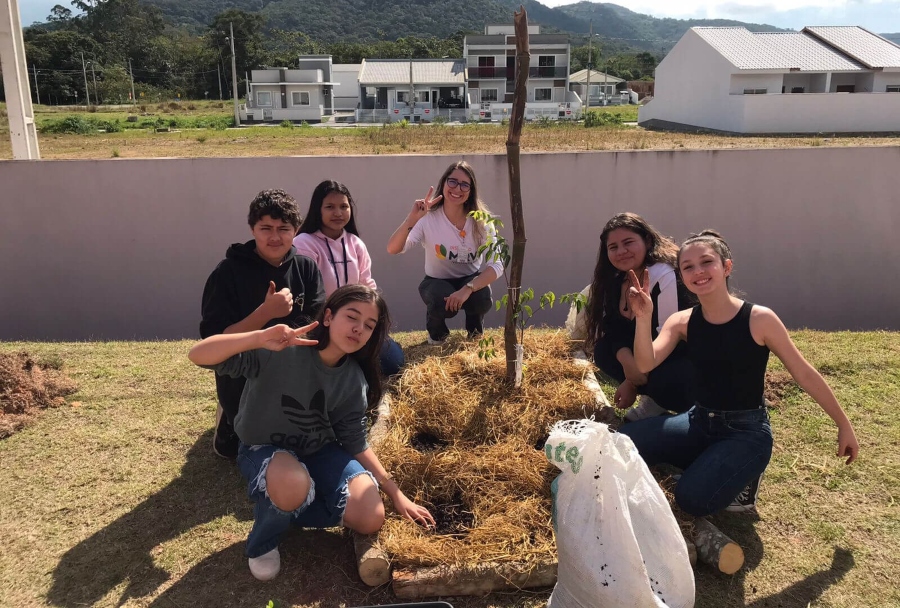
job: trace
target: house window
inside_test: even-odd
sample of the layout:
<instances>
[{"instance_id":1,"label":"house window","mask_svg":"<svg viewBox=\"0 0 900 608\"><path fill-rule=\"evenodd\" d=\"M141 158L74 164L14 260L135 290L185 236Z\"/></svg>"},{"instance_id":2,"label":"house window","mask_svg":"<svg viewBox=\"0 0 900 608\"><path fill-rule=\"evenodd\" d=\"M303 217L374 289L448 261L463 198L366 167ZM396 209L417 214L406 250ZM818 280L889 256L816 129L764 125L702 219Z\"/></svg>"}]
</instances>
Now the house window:
<instances>
[{"instance_id":1,"label":"house window","mask_svg":"<svg viewBox=\"0 0 900 608\"><path fill-rule=\"evenodd\" d=\"M536 88L534 91L534 101L552 101L552 88Z\"/></svg>"},{"instance_id":2,"label":"house window","mask_svg":"<svg viewBox=\"0 0 900 608\"><path fill-rule=\"evenodd\" d=\"M886 92L891 93L900 93L900 85L887 85L886 88Z\"/></svg>"},{"instance_id":3,"label":"house window","mask_svg":"<svg viewBox=\"0 0 900 608\"><path fill-rule=\"evenodd\" d=\"M481 89L481 102L498 102L498 89Z\"/></svg>"},{"instance_id":4,"label":"house window","mask_svg":"<svg viewBox=\"0 0 900 608\"><path fill-rule=\"evenodd\" d=\"M538 56L538 67L555 67L555 56Z\"/></svg>"},{"instance_id":5,"label":"house window","mask_svg":"<svg viewBox=\"0 0 900 608\"><path fill-rule=\"evenodd\" d=\"M292 105L297 106L310 106L310 96L309 92L303 91L293 91L292 94Z\"/></svg>"},{"instance_id":6,"label":"house window","mask_svg":"<svg viewBox=\"0 0 900 608\"><path fill-rule=\"evenodd\" d=\"M430 103L430 91L421 91L416 93L416 102Z\"/></svg>"},{"instance_id":7,"label":"house window","mask_svg":"<svg viewBox=\"0 0 900 608\"><path fill-rule=\"evenodd\" d=\"M409 100L409 90L405 91L397 91L396 95L396 99L397 103L402 103L406 104Z\"/></svg>"},{"instance_id":8,"label":"house window","mask_svg":"<svg viewBox=\"0 0 900 608\"><path fill-rule=\"evenodd\" d=\"M272 96L271 92L267 91L257 91L257 106L272 106Z\"/></svg>"},{"instance_id":9,"label":"house window","mask_svg":"<svg viewBox=\"0 0 900 608\"><path fill-rule=\"evenodd\" d=\"M493 78L495 75L495 57L491 56L480 56L478 59L478 63L477 76L483 78Z\"/></svg>"},{"instance_id":10,"label":"house window","mask_svg":"<svg viewBox=\"0 0 900 608\"><path fill-rule=\"evenodd\" d=\"M767 89L765 88L758 88L756 89L748 88L743 90L743 94L747 95L756 94L767 94Z\"/></svg>"}]
</instances>

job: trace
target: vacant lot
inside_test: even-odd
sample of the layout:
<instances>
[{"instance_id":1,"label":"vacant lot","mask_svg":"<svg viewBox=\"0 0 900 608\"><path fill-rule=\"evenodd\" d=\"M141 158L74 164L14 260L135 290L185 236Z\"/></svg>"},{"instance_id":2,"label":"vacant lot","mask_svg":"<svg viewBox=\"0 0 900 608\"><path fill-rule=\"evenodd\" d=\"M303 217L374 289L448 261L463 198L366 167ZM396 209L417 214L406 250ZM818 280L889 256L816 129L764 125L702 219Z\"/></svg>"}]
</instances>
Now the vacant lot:
<instances>
[{"instance_id":1,"label":"vacant lot","mask_svg":"<svg viewBox=\"0 0 900 608\"><path fill-rule=\"evenodd\" d=\"M183 102L140 106L131 111L126 107L100 108L95 112L40 106L36 110L36 123L44 129L72 115L95 123L118 122L123 131L112 133L68 134L40 133L39 142L42 159L259 156L309 155L421 154L504 153L508 129L500 124L358 126L327 128L309 126L225 128L233 114L228 102ZM820 146L900 146L900 136L836 137L823 134L813 136L741 137L649 131L639 127L619 125L585 128L582 123L526 124L520 145L524 152L559 151L795 147ZM0 159L12 157L4 106L0 106ZM620 115L624 121L636 120L636 106L620 106L600 110ZM126 123L128 115L134 116L138 122Z\"/></svg>"},{"instance_id":2,"label":"vacant lot","mask_svg":"<svg viewBox=\"0 0 900 608\"><path fill-rule=\"evenodd\" d=\"M234 606L263 608L269 600L303 608L348 607L392 602L390 589L368 589L357 578L350 537L337 530L293 532L283 545L284 573L267 585L251 579L242 548L251 523L251 511L236 467L213 456L210 448L215 402L212 376L187 362L189 342L9 343L0 345L0 352L29 351L37 361L55 361L79 386L67 405L44 412L31 426L0 442L0 529L5 549L0 554L0 606ZM900 454L900 412L900 333L795 332L800 347L824 374L856 426L862 448L859 461L848 467L836 458L834 424L789 380L781 386L773 416L776 449L762 488L758 516L722 515L716 523L746 549L746 567L731 578L702 565L697 568L697 607L844 608L900 606L900 566L895 553L900 544ZM548 591L453 599L455 608L537 608L545 605ZM406 348L423 343L424 332L396 335Z\"/></svg>"}]
</instances>

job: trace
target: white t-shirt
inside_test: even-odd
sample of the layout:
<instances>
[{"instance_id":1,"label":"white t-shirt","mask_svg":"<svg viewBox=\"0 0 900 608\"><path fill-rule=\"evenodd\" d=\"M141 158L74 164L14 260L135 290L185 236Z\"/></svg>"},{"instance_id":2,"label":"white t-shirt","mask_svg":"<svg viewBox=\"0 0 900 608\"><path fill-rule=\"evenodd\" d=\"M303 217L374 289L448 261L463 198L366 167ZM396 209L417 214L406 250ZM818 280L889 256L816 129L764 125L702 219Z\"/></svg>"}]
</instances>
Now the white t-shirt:
<instances>
[{"instance_id":1,"label":"white t-shirt","mask_svg":"<svg viewBox=\"0 0 900 608\"><path fill-rule=\"evenodd\" d=\"M442 207L438 207L425 215L411 230L404 245L403 252L407 251L417 243L421 243L425 249L425 274L431 277L442 279L459 278L482 272L486 268L493 268L498 278L503 275L503 265L501 261L485 262L484 254L478 255L477 250L483 243L475 243L475 221L467 216L465 225L462 231L458 230L447 217ZM495 232L493 226L487 225L484 230L488 239L494 238Z\"/></svg>"}]
</instances>

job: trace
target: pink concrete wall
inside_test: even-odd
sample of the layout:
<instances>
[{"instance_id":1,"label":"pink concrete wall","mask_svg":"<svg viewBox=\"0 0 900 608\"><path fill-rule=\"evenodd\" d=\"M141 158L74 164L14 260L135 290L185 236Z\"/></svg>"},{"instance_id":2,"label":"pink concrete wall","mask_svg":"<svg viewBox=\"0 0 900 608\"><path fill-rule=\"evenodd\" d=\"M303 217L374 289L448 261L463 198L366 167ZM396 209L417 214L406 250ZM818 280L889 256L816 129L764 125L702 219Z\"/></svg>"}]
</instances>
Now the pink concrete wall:
<instances>
[{"instance_id":1,"label":"pink concrete wall","mask_svg":"<svg viewBox=\"0 0 900 608\"><path fill-rule=\"evenodd\" d=\"M178 338L196 336L203 282L232 242L249 239L245 209L257 190L281 186L296 196L305 212L311 190L323 178L345 181L358 201L358 225L373 257L374 272L400 330L424 328L424 310L415 288L422 276L423 255L417 250L398 257L387 255L384 243L417 197L423 196L455 156L371 156L214 159L0 162L0 338L57 340ZM601 227L612 214L627 209L642 214L665 233L682 240L689 232L712 226L724 233L735 253L736 284L750 300L776 309L788 326L827 329L900 328L900 284L894 278L900 257L900 209L896 197L900 149L883 147L673 152L609 152L523 155L522 169L528 237L524 283L539 292L553 290L558 294L581 289L590 281ZM466 156L475 167L483 197L503 219L509 218L505 156ZM561 325L565 310L536 314L535 321ZM490 313L489 326L502 324L501 313Z\"/></svg>"}]
</instances>

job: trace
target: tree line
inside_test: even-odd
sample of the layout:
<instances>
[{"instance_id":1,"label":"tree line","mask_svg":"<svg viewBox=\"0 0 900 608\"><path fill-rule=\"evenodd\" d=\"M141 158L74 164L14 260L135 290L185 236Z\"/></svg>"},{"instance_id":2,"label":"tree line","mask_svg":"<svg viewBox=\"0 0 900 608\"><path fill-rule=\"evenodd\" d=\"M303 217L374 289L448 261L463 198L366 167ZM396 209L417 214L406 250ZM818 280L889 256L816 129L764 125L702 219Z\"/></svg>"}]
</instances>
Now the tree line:
<instances>
[{"instance_id":1,"label":"tree line","mask_svg":"<svg viewBox=\"0 0 900 608\"><path fill-rule=\"evenodd\" d=\"M245 74L263 66L296 67L298 55L331 54L335 63L360 63L363 58L425 58L462 57L463 37L476 32L459 31L446 38L409 36L396 39L365 42L321 42L302 32L269 27L262 14L232 8L219 13L204 30L197 32L172 25L157 7L134 0L72 0L71 5L77 12L60 5L53 8L45 23L32 25L23 32L33 96L45 104L85 104L89 95L92 104L128 103L133 83L136 100L152 102L173 99L230 99L232 90L230 30L233 26L239 95L243 95ZM591 60L595 68L626 79L637 79L651 74L657 60L651 53L629 54L602 57L600 49L594 44ZM579 46L572 51L572 72L587 66L587 46Z\"/></svg>"}]
</instances>

